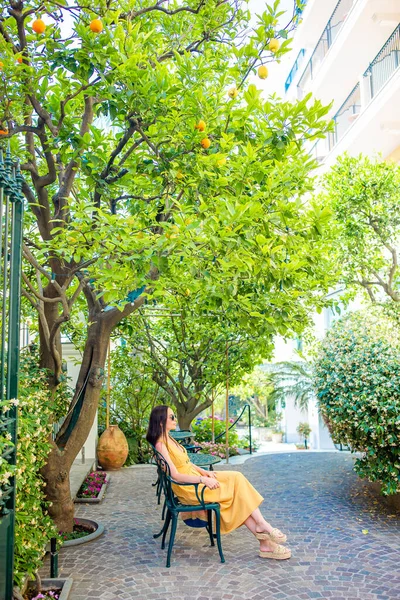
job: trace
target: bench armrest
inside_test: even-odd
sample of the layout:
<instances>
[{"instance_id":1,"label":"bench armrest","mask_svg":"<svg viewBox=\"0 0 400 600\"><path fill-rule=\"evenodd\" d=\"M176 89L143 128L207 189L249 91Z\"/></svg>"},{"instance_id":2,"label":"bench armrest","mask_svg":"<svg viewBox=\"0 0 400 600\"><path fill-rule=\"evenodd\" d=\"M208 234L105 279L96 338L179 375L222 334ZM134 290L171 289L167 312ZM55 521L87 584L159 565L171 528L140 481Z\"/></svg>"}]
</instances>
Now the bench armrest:
<instances>
[{"instance_id":1,"label":"bench armrest","mask_svg":"<svg viewBox=\"0 0 400 600\"><path fill-rule=\"evenodd\" d=\"M203 484L197 483L183 483L175 481L172 477L167 476L167 477L172 484L179 486L194 486L195 490L196 497L199 503L204 510L207 510L205 504L204 498L204 494L207 487ZM203 486L199 495L199 486L201 485Z\"/></svg>"}]
</instances>

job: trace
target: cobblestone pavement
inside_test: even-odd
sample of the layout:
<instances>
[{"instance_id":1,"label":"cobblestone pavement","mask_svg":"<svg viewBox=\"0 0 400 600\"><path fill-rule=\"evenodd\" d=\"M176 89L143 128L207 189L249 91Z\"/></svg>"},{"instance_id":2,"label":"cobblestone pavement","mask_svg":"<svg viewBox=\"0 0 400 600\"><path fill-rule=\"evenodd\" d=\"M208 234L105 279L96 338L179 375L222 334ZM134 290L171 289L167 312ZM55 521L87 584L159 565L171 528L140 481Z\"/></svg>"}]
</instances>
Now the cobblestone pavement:
<instances>
[{"instance_id":1,"label":"cobblestone pavement","mask_svg":"<svg viewBox=\"0 0 400 600\"><path fill-rule=\"evenodd\" d=\"M302 599L349 600L400 600L400 521L372 495L352 471L353 458L347 453L296 453L255 457L240 466L223 467L242 471L264 496L262 511L269 521L286 532L293 556L289 561L264 560L258 557L256 539L243 527L222 538L226 564L219 563L217 548L209 548L207 535L204 530L194 530L180 523L174 548L171 569L165 569L166 550L161 550L159 540L154 540L152 534L160 529L160 507L156 506L155 492L151 485L155 478L154 467L127 469L114 473L105 499L101 505L79 505L76 515L96 518L106 526L105 534L94 542L62 550L60 556L61 575L72 575L74 580L72 600L119 600L135 598L146 600L298 600Z\"/></svg>"}]
</instances>

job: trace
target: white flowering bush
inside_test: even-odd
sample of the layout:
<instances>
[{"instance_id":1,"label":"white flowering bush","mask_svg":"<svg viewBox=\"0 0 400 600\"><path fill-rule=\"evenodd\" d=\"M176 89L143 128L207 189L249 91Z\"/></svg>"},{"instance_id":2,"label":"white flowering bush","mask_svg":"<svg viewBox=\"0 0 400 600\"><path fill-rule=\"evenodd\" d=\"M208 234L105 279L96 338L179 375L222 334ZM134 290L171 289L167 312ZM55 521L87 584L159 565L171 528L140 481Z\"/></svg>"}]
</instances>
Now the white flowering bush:
<instances>
[{"instance_id":1,"label":"white flowering bush","mask_svg":"<svg viewBox=\"0 0 400 600\"><path fill-rule=\"evenodd\" d=\"M40 469L45 463L51 447L49 442L54 414L54 408L59 400L51 399L46 380L46 372L38 370L36 356L27 355L21 358L19 399L2 402L0 412L7 414L13 404L18 403L18 429L17 462L16 467L12 467L4 460L0 461L0 481L5 485L14 472L16 473L17 490L16 499L15 562L15 584L20 586L26 574L32 578L39 567L44 554L46 544L50 538L58 535L52 521L47 514L44 493L44 482L40 474ZM11 444L7 434L0 434L0 453Z\"/></svg>"},{"instance_id":2,"label":"white flowering bush","mask_svg":"<svg viewBox=\"0 0 400 600\"><path fill-rule=\"evenodd\" d=\"M397 309L390 307L376 306L346 315L328 332L315 365L314 382L321 412L330 429L334 442L349 445L353 451L363 452L363 456L355 461L355 469L359 476L382 483L382 493L389 495L400 491L400 346Z\"/></svg>"}]
</instances>

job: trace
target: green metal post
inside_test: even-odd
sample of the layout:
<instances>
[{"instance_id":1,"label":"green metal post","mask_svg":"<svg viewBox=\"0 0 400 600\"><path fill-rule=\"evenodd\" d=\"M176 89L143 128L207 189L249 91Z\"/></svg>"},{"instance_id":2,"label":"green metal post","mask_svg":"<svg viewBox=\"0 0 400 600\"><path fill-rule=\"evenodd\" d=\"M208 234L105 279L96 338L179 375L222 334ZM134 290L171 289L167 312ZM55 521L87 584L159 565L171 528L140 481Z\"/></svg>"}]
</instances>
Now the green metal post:
<instances>
[{"instance_id":1,"label":"green metal post","mask_svg":"<svg viewBox=\"0 0 400 600\"><path fill-rule=\"evenodd\" d=\"M251 455L252 453L252 432L251 413L251 408L249 403L248 405L248 413L249 431L249 449Z\"/></svg>"},{"instance_id":2,"label":"green metal post","mask_svg":"<svg viewBox=\"0 0 400 600\"><path fill-rule=\"evenodd\" d=\"M22 179L19 168L13 166L9 148L4 162L0 151L0 203L1 249L3 260L1 264L1 274L3 278L2 293L1 327L0 388L1 399L16 400L18 396L20 332L20 316L22 252L23 215ZM16 482L13 476L6 485L1 486L0 509L0 600L12 600L13 593L14 542L15 536L15 498ZM5 433L11 436L9 447L0 456L12 466L16 466L17 430L17 406L13 403L11 409L5 413L0 413L0 435Z\"/></svg>"}]
</instances>

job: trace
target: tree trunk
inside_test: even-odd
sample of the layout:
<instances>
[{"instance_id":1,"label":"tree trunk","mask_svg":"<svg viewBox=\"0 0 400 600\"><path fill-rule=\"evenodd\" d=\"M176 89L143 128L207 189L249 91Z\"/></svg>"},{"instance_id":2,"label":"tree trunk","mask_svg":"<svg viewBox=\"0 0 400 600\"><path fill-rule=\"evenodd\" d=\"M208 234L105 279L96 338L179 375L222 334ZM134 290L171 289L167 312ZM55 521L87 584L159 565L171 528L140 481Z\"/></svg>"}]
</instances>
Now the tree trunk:
<instances>
[{"instance_id":1,"label":"tree trunk","mask_svg":"<svg viewBox=\"0 0 400 600\"><path fill-rule=\"evenodd\" d=\"M90 325L74 396L66 418L55 440L55 447L49 456L46 466L41 470L46 483L46 495L51 504L49 512L59 531L72 531L74 510L69 483L69 472L74 461L86 440L89 434L95 418L104 376L104 368L111 329L103 314L97 314L90 317Z\"/></svg>"},{"instance_id":2,"label":"tree trunk","mask_svg":"<svg viewBox=\"0 0 400 600\"><path fill-rule=\"evenodd\" d=\"M74 504L71 494L70 487L70 470L71 466L62 452L61 453L55 445L48 458L47 464L42 468L41 473L46 482L45 491L47 501L51 503L48 509L49 513L56 525L58 531L70 532L73 530Z\"/></svg>"},{"instance_id":3,"label":"tree trunk","mask_svg":"<svg viewBox=\"0 0 400 600\"><path fill-rule=\"evenodd\" d=\"M181 430L191 430L191 423L195 418L198 415L212 404L212 399L201 402L194 408L190 409L182 404L175 401L174 403L176 408L178 423Z\"/></svg>"}]
</instances>

